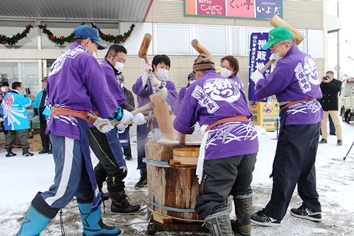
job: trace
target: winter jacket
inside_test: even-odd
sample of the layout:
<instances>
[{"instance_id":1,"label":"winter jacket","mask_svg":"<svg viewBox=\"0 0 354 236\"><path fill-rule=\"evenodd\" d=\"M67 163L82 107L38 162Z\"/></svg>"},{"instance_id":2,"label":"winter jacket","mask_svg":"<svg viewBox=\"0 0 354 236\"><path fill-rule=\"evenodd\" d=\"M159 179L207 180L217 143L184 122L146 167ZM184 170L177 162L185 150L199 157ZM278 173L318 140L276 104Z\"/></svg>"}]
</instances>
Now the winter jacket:
<instances>
[{"instance_id":1,"label":"winter jacket","mask_svg":"<svg viewBox=\"0 0 354 236\"><path fill-rule=\"evenodd\" d=\"M338 93L340 92L341 88L342 82L336 79L333 79L332 81L328 83L322 82L320 85L323 95L323 97L319 99L319 101L321 104L324 111L334 110L338 110L339 109L338 102Z\"/></svg>"},{"instance_id":2,"label":"winter jacket","mask_svg":"<svg viewBox=\"0 0 354 236\"><path fill-rule=\"evenodd\" d=\"M30 128L28 116L27 107L28 107L32 105L31 99L22 94L18 93L16 90L12 90L6 94L2 102L2 106L4 115L4 124L5 130L22 130Z\"/></svg>"},{"instance_id":3,"label":"winter jacket","mask_svg":"<svg viewBox=\"0 0 354 236\"><path fill-rule=\"evenodd\" d=\"M41 90L37 95L37 96L32 107L34 110L35 115L38 116L38 120L39 122L41 118L41 114L43 114L46 121L48 118L49 117L44 114L44 110L46 109L47 97L45 90ZM43 95L46 96L44 102L44 104L41 104L42 99Z\"/></svg>"}]
</instances>

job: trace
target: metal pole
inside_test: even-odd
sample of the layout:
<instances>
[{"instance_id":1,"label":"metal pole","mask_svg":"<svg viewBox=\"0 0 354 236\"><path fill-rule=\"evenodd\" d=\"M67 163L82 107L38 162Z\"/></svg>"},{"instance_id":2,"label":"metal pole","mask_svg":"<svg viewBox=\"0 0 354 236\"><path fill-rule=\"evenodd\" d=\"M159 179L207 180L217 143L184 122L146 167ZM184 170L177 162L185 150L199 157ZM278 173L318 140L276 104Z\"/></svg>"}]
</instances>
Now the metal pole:
<instances>
[{"instance_id":1,"label":"metal pole","mask_svg":"<svg viewBox=\"0 0 354 236\"><path fill-rule=\"evenodd\" d=\"M340 32L338 29L337 34L337 79L340 80L341 80L341 75L340 70L341 72L340 63ZM339 19L339 0L337 0L337 16Z\"/></svg>"}]
</instances>

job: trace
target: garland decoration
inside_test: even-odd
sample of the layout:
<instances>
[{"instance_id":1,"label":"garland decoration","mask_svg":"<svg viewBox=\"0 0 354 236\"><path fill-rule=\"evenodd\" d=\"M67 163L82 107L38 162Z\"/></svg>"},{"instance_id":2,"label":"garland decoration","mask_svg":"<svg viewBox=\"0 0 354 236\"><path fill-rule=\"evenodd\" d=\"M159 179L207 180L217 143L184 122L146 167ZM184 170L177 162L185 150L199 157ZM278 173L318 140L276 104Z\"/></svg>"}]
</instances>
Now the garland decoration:
<instances>
[{"instance_id":1,"label":"garland decoration","mask_svg":"<svg viewBox=\"0 0 354 236\"><path fill-rule=\"evenodd\" d=\"M49 40L53 42L58 45L63 46L64 43L69 43L73 42L74 36L74 34L73 33L68 36L64 37L65 36L60 36L58 37L53 34L50 30L48 30L46 25L38 25L38 26L43 32L43 33L47 35Z\"/></svg>"},{"instance_id":2,"label":"garland decoration","mask_svg":"<svg viewBox=\"0 0 354 236\"><path fill-rule=\"evenodd\" d=\"M122 35L116 35L104 34L97 26L92 23L91 24L92 28L94 28L98 29L100 38L104 40L105 41L116 44L118 44L122 42L125 42L127 39L131 34L135 26L134 24L131 25L129 30Z\"/></svg>"},{"instance_id":3,"label":"garland decoration","mask_svg":"<svg viewBox=\"0 0 354 236\"><path fill-rule=\"evenodd\" d=\"M130 37L132 31L135 26L134 24L131 25L129 30L122 35L114 35L106 34L102 33L100 29L95 25L91 23L92 28L96 28L99 32L99 37L105 41L116 44L118 44L126 41L128 37ZM64 46L64 43L69 43L73 42L74 37L73 33L68 36L56 36L49 30L48 30L46 25L38 25L39 28L47 35L49 40L60 46Z\"/></svg>"},{"instance_id":4,"label":"garland decoration","mask_svg":"<svg viewBox=\"0 0 354 236\"><path fill-rule=\"evenodd\" d=\"M2 45L7 45L5 44L11 45L11 46L16 44L20 40L26 37L27 35L30 31L33 26L32 24L28 24L25 29L22 33L18 33L12 36L13 37L8 37L4 35L0 34L0 41Z\"/></svg>"}]
</instances>

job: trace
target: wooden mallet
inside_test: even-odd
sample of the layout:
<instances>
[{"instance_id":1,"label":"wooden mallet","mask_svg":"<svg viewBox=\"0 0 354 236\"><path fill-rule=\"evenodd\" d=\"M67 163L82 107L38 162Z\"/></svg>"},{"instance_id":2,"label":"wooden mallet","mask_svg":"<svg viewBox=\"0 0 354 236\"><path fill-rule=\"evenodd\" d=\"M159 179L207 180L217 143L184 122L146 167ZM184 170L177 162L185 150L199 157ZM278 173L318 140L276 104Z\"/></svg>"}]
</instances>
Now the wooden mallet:
<instances>
[{"instance_id":1,"label":"wooden mallet","mask_svg":"<svg viewBox=\"0 0 354 236\"><path fill-rule=\"evenodd\" d=\"M197 39L193 39L191 42L192 47L200 54L204 54L210 56L211 56L211 54Z\"/></svg>"},{"instance_id":2,"label":"wooden mallet","mask_svg":"<svg viewBox=\"0 0 354 236\"><path fill-rule=\"evenodd\" d=\"M296 44L299 45L303 40L305 38L303 34L302 34L293 27L286 22L278 16L276 15L274 15L271 20L270 23L271 25L275 27L280 26L284 26L288 28L293 34L295 38ZM270 60L260 71L261 75L262 74L276 61L274 60Z\"/></svg>"},{"instance_id":3,"label":"wooden mallet","mask_svg":"<svg viewBox=\"0 0 354 236\"><path fill-rule=\"evenodd\" d=\"M138 53L139 58L140 58L144 59L146 64L148 64L147 55L149 48L152 37L151 34L147 33L146 33L143 38L140 48L140 49Z\"/></svg>"},{"instance_id":4,"label":"wooden mallet","mask_svg":"<svg viewBox=\"0 0 354 236\"><path fill-rule=\"evenodd\" d=\"M143 38L138 54L139 58L145 59L144 60L147 65L149 63L147 59L147 55L151 41L152 37L150 33L146 33ZM155 90L158 91L159 89L157 85L155 85ZM153 78L153 75L151 71L149 73L151 78ZM146 84L144 89L146 89L148 85Z\"/></svg>"}]
</instances>

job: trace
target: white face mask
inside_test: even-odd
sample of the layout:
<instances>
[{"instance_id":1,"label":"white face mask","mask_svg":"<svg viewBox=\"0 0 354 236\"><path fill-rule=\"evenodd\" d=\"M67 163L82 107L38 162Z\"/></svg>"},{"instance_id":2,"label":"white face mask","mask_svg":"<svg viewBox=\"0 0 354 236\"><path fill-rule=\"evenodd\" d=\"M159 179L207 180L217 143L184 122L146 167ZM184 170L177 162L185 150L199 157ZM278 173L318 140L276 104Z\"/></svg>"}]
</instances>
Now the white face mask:
<instances>
[{"instance_id":1,"label":"white face mask","mask_svg":"<svg viewBox=\"0 0 354 236\"><path fill-rule=\"evenodd\" d=\"M93 53L92 54L94 58L97 58L97 54L95 50L94 51L93 42L91 42L92 47L92 51Z\"/></svg>"},{"instance_id":2,"label":"white face mask","mask_svg":"<svg viewBox=\"0 0 354 236\"><path fill-rule=\"evenodd\" d=\"M121 88L125 87L124 86L124 84L122 83L120 83Z\"/></svg>"},{"instance_id":3,"label":"white face mask","mask_svg":"<svg viewBox=\"0 0 354 236\"><path fill-rule=\"evenodd\" d=\"M157 73L157 77L160 78L167 78L168 74L168 70L162 69L158 69L156 75Z\"/></svg>"},{"instance_id":4,"label":"white face mask","mask_svg":"<svg viewBox=\"0 0 354 236\"><path fill-rule=\"evenodd\" d=\"M124 65L124 64L120 62L116 62L115 68L118 72L122 72Z\"/></svg>"},{"instance_id":5,"label":"white face mask","mask_svg":"<svg viewBox=\"0 0 354 236\"><path fill-rule=\"evenodd\" d=\"M190 79L189 84L191 84L193 83L197 81L195 80L191 80Z\"/></svg>"},{"instance_id":6,"label":"white face mask","mask_svg":"<svg viewBox=\"0 0 354 236\"><path fill-rule=\"evenodd\" d=\"M1 87L1 92L6 92L6 88L5 87Z\"/></svg>"},{"instance_id":7,"label":"white face mask","mask_svg":"<svg viewBox=\"0 0 354 236\"><path fill-rule=\"evenodd\" d=\"M231 71L225 68L220 68L220 75L226 78L230 77L232 73Z\"/></svg>"},{"instance_id":8,"label":"white face mask","mask_svg":"<svg viewBox=\"0 0 354 236\"><path fill-rule=\"evenodd\" d=\"M277 53L273 53L272 55L272 59L273 59L277 61L282 58L280 56L278 51Z\"/></svg>"}]
</instances>

